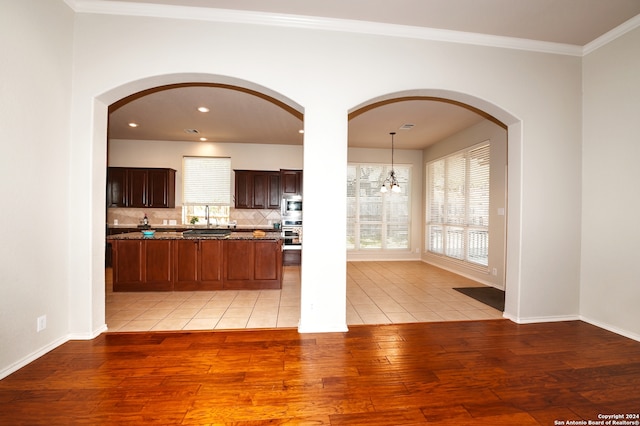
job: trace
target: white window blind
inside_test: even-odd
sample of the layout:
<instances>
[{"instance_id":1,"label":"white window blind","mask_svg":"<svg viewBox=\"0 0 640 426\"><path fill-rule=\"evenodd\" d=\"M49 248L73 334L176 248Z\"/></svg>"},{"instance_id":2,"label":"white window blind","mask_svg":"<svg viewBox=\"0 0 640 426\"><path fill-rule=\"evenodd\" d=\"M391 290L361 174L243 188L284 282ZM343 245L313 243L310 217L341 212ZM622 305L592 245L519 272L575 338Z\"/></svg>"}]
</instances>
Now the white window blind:
<instances>
[{"instance_id":1,"label":"white window blind","mask_svg":"<svg viewBox=\"0 0 640 426\"><path fill-rule=\"evenodd\" d=\"M486 142L431 162L427 166L426 176L427 180L426 232L425 239L426 250L462 261L484 266L488 266L490 181L490 144Z\"/></svg>"},{"instance_id":2,"label":"white window blind","mask_svg":"<svg viewBox=\"0 0 640 426\"><path fill-rule=\"evenodd\" d=\"M410 186L411 166L405 165L395 165L394 170L401 189L399 193L393 192L381 193L380 189L383 181L389 174L390 166L378 164L349 164L347 171L347 249L352 250L381 250L410 249Z\"/></svg>"},{"instance_id":3,"label":"white window blind","mask_svg":"<svg viewBox=\"0 0 640 426\"><path fill-rule=\"evenodd\" d=\"M229 206L231 203L231 162L230 158L211 157L191 157L185 156L183 159L183 206Z\"/></svg>"}]
</instances>

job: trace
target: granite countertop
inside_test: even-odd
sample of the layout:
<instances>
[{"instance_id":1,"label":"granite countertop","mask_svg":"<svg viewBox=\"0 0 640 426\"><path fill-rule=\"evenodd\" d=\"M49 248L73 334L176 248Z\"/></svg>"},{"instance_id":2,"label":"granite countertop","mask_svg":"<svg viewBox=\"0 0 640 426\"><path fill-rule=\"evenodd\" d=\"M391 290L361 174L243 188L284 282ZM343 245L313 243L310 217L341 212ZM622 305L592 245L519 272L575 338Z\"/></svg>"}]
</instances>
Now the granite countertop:
<instances>
[{"instance_id":1,"label":"granite countertop","mask_svg":"<svg viewBox=\"0 0 640 426\"><path fill-rule=\"evenodd\" d=\"M195 234L184 236L183 232L165 231L156 230L155 234L152 236L146 236L141 233L143 232L132 232L107 236L107 240L127 240L146 239L167 240L190 239L220 239L243 240L278 240L282 239L281 231L266 231L266 235L263 237L256 237L250 232L241 232L243 231L232 232L227 235L203 234Z\"/></svg>"},{"instance_id":2,"label":"granite countertop","mask_svg":"<svg viewBox=\"0 0 640 426\"><path fill-rule=\"evenodd\" d=\"M231 229L235 231L251 231L255 230L272 231L280 232L272 226L266 225L220 225L218 226L211 226L210 229ZM146 228L154 230L158 232L162 232L165 230L173 231L179 229L179 230L198 229L208 229L206 225L191 225L179 224L173 225L155 224L151 224ZM108 224L108 228L113 229L143 229L143 225L133 224L120 224L116 225L112 224Z\"/></svg>"}]
</instances>

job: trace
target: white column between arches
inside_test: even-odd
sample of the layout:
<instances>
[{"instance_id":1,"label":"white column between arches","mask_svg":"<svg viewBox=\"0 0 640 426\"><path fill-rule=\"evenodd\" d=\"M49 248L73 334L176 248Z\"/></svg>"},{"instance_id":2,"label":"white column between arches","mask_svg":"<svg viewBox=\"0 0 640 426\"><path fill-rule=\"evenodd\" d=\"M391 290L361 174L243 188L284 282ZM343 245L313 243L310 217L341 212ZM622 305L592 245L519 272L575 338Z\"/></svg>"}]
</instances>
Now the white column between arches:
<instances>
[{"instance_id":1,"label":"white column between arches","mask_svg":"<svg viewBox=\"0 0 640 426\"><path fill-rule=\"evenodd\" d=\"M346 179L348 122L346 110L330 105L305 107L304 167L303 191L303 245L301 275L301 314L298 332L342 332L347 330L346 317Z\"/></svg>"}]
</instances>

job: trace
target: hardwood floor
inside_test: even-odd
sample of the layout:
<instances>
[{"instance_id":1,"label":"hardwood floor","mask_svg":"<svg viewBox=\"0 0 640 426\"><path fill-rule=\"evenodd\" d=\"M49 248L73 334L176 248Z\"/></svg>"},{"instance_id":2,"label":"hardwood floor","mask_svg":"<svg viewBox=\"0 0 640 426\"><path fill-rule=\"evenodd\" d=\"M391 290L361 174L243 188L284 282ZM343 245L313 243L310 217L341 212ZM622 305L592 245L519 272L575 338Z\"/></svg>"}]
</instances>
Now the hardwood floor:
<instances>
[{"instance_id":1,"label":"hardwood floor","mask_svg":"<svg viewBox=\"0 0 640 426\"><path fill-rule=\"evenodd\" d=\"M578 321L573 322L518 325L507 320L351 326L347 333L300 334L294 329L176 332L105 333L92 341L70 341L0 381L0 423L11 425L64 425L71 424L112 425L146 424L285 425L552 425L569 420L599 421L598 414L637 414L640 410L640 343Z\"/></svg>"}]
</instances>

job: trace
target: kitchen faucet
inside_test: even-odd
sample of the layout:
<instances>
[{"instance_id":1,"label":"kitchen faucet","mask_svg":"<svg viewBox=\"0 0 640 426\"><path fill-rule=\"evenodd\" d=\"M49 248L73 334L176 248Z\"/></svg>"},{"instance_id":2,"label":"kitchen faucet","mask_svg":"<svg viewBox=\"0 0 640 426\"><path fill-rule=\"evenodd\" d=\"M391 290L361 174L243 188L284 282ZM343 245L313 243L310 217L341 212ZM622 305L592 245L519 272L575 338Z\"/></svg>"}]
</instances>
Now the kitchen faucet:
<instances>
[{"instance_id":1,"label":"kitchen faucet","mask_svg":"<svg viewBox=\"0 0 640 426\"><path fill-rule=\"evenodd\" d=\"M205 214L206 224L207 228L209 228L211 224L210 223L210 212L209 207L207 204L205 207ZM220 224L219 223L217 216L212 219L215 221L216 227Z\"/></svg>"}]
</instances>

